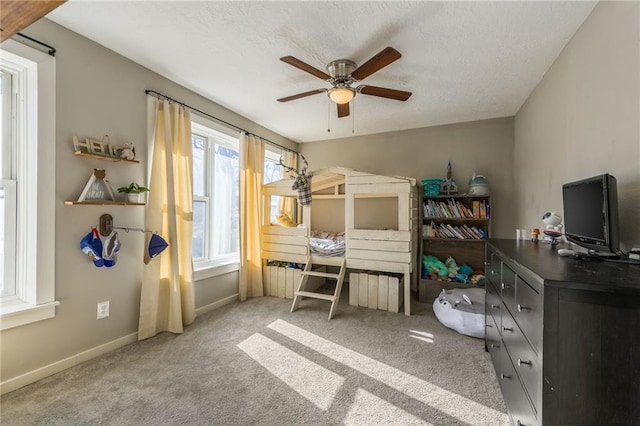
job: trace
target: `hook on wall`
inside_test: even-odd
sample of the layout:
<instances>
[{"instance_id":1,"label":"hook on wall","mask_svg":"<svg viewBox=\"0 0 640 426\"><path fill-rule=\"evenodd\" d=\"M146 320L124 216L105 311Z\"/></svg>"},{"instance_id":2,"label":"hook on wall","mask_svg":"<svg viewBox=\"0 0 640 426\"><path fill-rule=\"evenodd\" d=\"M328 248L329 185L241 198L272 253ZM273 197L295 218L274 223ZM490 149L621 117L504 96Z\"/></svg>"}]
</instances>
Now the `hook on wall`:
<instances>
[{"instance_id":1,"label":"hook on wall","mask_svg":"<svg viewBox=\"0 0 640 426\"><path fill-rule=\"evenodd\" d=\"M148 244L147 253L145 256L145 263L149 263L150 260L158 255L168 247L168 243L159 235L155 232L139 228L122 227L114 226L113 223L113 217L109 214L101 214L99 222L99 234L106 237L112 233L114 229L121 229L128 233L130 231L135 231L152 234Z\"/></svg>"},{"instance_id":2,"label":"hook on wall","mask_svg":"<svg viewBox=\"0 0 640 426\"><path fill-rule=\"evenodd\" d=\"M109 236L113 230L113 219L112 215L108 214L103 214L100 216L99 225L99 231L100 235L105 236Z\"/></svg>"},{"instance_id":3,"label":"hook on wall","mask_svg":"<svg viewBox=\"0 0 640 426\"><path fill-rule=\"evenodd\" d=\"M130 231L135 231L154 234L155 232L139 228L125 227L113 226L113 219L112 215L108 214L101 214L99 222L99 229L100 235L105 236L109 236L114 229L119 229L123 230L128 233Z\"/></svg>"}]
</instances>

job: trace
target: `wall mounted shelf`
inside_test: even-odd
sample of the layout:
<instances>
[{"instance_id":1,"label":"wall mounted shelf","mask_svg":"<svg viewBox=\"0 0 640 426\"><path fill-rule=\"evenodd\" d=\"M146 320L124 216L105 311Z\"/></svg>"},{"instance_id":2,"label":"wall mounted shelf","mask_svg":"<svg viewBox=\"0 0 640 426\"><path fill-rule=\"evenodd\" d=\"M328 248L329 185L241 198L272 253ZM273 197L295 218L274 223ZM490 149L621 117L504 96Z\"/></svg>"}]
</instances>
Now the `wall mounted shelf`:
<instances>
[{"instance_id":1,"label":"wall mounted shelf","mask_svg":"<svg viewBox=\"0 0 640 426\"><path fill-rule=\"evenodd\" d=\"M64 201L65 205L111 205L134 206L144 206L146 203L137 203L121 201L98 200L90 201L76 201L68 200Z\"/></svg>"},{"instance_id":2,"label":"wall mounted shelf","mask_svg":"<svg viewBox=\"0 0 640 426\"><path fill-rule=\"evenodd\" d=\"M114 162L135 163L139 163L139 160L128 160L123 158L94 153L92 153L81 151L74 151L74 155L79 156L110 161Z\"/></svg>"}]
</instances>

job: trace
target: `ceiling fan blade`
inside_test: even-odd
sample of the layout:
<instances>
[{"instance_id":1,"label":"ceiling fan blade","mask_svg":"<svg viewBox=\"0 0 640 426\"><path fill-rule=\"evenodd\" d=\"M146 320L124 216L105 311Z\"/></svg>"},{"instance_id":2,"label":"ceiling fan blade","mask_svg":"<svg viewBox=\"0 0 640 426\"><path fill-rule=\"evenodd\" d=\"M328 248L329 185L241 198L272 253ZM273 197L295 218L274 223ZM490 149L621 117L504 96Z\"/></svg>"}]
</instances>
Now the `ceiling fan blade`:
<instances>
[{"instance_id":1,"label":"ceiling fan blade","mask_svg":"<svg viewBox=\"0 0 640 426\"><path fill-rule=\"evenodd\" d=\"M326 92L326 89L315 89L317 90L313 90L301 93L287 97L283 98L277 99L277 101L282 102L286 102L313 95Z\"/></svg>"},{"instance_id":2,"label":"ceiling fan blade","mask_svg":"<svg viewBox=\"0 0 640 426\"><path fill-rule=\"evenodd\" d=\"M292 56L287 56L280 58L280 60L299 69L309 73L315 76L324 80L328 80L332 77L324 72L296 58Z\"/></svg>"},{"instance_id":3,"label":"ceiling fan blade","mask_svg":"<svg viewBox=\"0 0 640 426\"><path fill-rule=\"evenodd\" d=\"M386 66L397 60L402 56L398 51L391 47L387 47L376 55L360 66L350 74L355 80L361 80L376 72Z\"/></svg>"},{"instance_id":4,"label":"ceiling fan blade","mask_svg":"<svg viewBox=\"0 0 640 426\"><path fill-rule=\"evenodd\" d=\"M350 115L349 104L350 103L347 103L343 104L337 104L338 117L340 118L345 117Z\"/></svg>"},{"instance_id":5,"label":"ceiling fan blade","mask_svg":"<svg viewBox=\"0 0 640 426\"><path fill-rule=\"evenodd\" d=\"M362 85L356 88L359 93L374 96L387 98L402 101L406 101L413 93L409 92L381 87Z\"/></svg>"}]
</instances>

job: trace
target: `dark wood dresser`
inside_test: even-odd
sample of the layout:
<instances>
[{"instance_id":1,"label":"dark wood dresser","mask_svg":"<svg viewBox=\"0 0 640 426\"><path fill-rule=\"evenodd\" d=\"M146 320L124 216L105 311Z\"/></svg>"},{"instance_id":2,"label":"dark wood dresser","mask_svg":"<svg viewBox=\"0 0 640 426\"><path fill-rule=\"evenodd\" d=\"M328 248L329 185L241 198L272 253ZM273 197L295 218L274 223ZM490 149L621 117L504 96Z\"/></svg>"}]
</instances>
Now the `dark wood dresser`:
<instances>
[{"instance_id":1,"label":"dark wood dresser","mask_svg":"<svg viewBox=\"0 0 640 426\"><path fill-rule=\"evenodd\" d=\"M543 242L491 239L487 243L486 262L486 346L489 351L513 425L640 425L640 266L609 262L598 259L577 259L558 256L556 248Z\"/></svg>"}]
</instances>

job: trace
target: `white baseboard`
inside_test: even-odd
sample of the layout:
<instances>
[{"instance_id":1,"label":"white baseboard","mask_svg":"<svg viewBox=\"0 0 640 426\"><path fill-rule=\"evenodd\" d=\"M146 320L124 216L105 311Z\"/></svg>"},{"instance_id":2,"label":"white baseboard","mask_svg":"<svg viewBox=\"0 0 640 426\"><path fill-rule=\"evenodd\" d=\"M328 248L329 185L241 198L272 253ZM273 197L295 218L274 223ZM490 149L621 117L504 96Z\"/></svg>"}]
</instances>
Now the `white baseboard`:
<instances>
[{"instance_id":1,"label":"white baseboard","mask_svg":"<svg viewBox=\"0 0 640 426\"><path fill-rule=\"evenodd\" d=\"M196 309L196 315L201 315L228 304L240 299L238 299L240 295L237 293L232 295L210 304L201 307Z\"/></svg>"},{"instance_id":2,"label":"white baseboard","mask_svg":"<svg viewBox=\"0 0 640 426\"><path fill-rule=\"evenodd\" d=\"M136 332L77 354L13 378L0 382L0 395L7 393L47 377L65 370L69 368L127 345L138 341L138 334Z\"/></svg>"}]
</instances>

